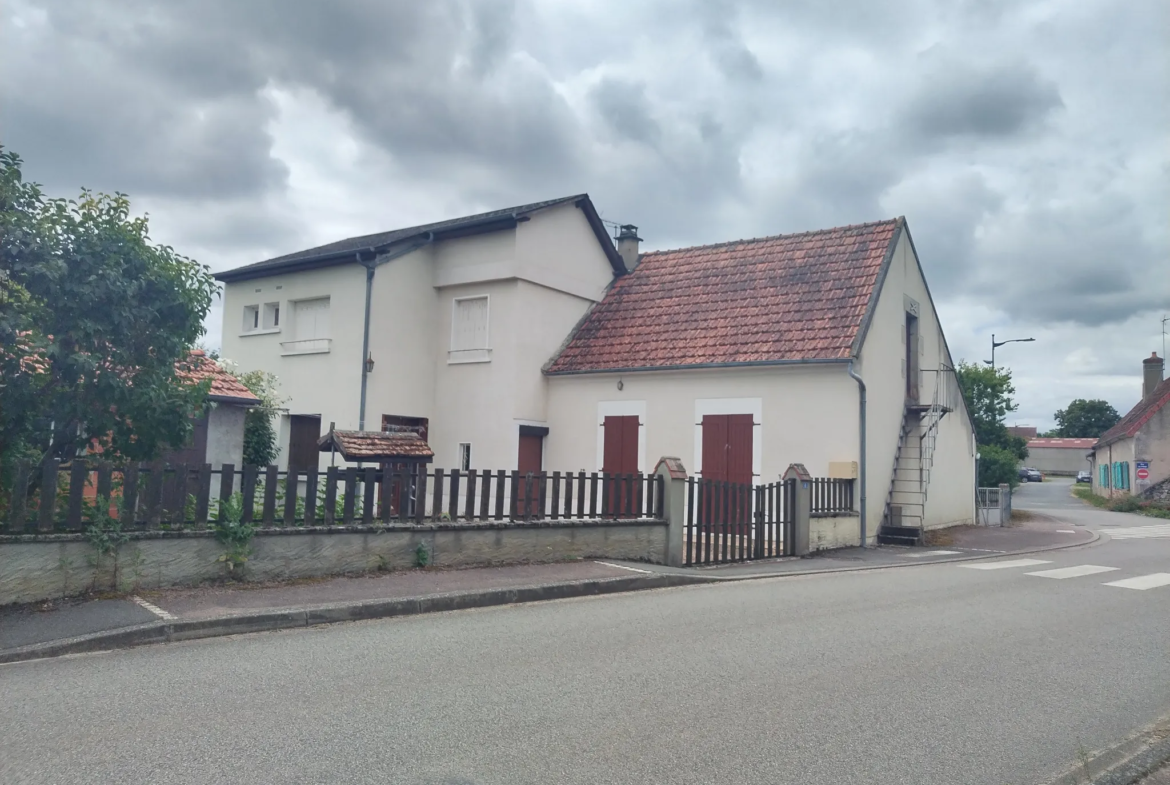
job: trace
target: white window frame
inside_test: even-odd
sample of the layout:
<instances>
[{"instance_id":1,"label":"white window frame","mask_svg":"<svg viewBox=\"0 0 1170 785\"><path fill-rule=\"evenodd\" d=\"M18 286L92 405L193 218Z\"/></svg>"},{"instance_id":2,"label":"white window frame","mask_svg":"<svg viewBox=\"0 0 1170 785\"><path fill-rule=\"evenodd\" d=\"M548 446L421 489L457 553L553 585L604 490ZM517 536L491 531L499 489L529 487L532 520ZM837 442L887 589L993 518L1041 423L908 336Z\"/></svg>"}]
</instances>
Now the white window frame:
<instances>
[{"instance_id":1,"label":"white window frame","mask_svg":"<svg viewBox=\"0 0 1170 785\"><path fill-rule=\"evenodd\" d=\"M263 303L260 325L262 329L267 332L280 332L280 321L281 301ZM269 320L274 323L268 325Z\"/></svg>"},{"instance_id":2,"label":"white window frame","mask_svg":"<svg viewBox=\"0 0 1170 785\"><path fill-rule=\"evenodd\" d=\"M479 294L452 298L451 311L451 324L448 355L448 364L482 363L491 361L491 315L490 294ZM485 300L485 306L485 346L467 349L454 349L454 343L459 303L469 300Z\"/></svg>"},{"instance_id":3,"label":"white window frame","mask_svg":"<svg viewBox=\"0 0 1170 785\"><path fill-rule=\"evenodd\" d=\"M762 478L762 455L763 437L762 398L720 398L716 399L695 399L694 440L694 473L698 476L702 476L703 435L702 420L705 415L749 414L753 416L753 445L752 468L753 478Z\"/></svg>"},{"instance_id":4,"label":"white window frame","mask_svg":"<svg viewBox=\"0 0 1170 785\"><path fill-rule=\"evenodd\" d=\"M243 313L242 327L239 337L244 337L273 334L281 332L279 327L269 328L263 328L264 313L267 307L274 303L257 303L244 306ZM249 321L257 326L249 327ZM251 314L252 320L248 319Z\"/></svg>"},{"instance_id":5,"label":"white window frame","mask_svg":"<svg viewBox=\"0 0 1170 785\"><path fill-rule=\"evenodd\" d=\"M331 294L299 298L287 301L287 310L292 320L289 334L292 340L281 342L282 356L328 353L331 351L331 337L327 337L308 339L297 339L296 307L299 303L323 300L328 302L330 334L332 331L333 323Z\"/></svg>"},{"instance_id":6,"label":"white window frame","mask_svg":"<svg viewBox=\"0 0 1170 785\"><path fill-rule=\"evenodd\" d=\"M622 400L620 401L599 401L597 407L596 471L602 471L604 460L604 422L606 417L613 416L639 416L638 445L638 472L646 472L647 404L645 400Z\"/></svg>"},{"instance_id":7,"label":"white window frame","mask_svg":"<svg viewBox=\"0 0 1170 785\"><path fill-rule=\"evenodd\" d=\"M472 442L459 442L458 447L457 458L459 471L471 471Z\"/></svg>"}]
</instances>

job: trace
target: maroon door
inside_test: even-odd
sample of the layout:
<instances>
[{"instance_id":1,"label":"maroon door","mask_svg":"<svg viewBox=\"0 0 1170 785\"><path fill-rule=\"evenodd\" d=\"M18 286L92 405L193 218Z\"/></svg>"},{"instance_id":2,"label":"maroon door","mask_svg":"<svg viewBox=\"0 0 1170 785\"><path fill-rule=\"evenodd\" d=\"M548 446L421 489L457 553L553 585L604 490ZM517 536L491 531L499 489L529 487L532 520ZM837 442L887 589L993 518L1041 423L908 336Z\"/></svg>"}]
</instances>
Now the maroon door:
<instances>
[{"instance_id":1,"label":"maroon door","mask_svg":"<svg viewBox=\"0 0 1170 785\"><path fill-rule=\"evenodd\" d=\"M751 484L753 480L752 465L754 417L748 413L728 415L705 415L702 422L703 434L703 456L702 473L703 479L745 484Z\"/></svg>"},{"instance_id":2,"label":"maroon door","mask_svg":"<svg viewBox=\"0 0 1170 785\"><path fill-rule=\"evenodd\" d=\"M539 487L538 483L543 467L543 445L544 437L540 435L521 433L519 437L518 458L518 471L521 477L520 485L518 492L520 497L517 501L516 508L525 517L537 515L539 510ZM529 473L535 478L530 487L527 480ZM531 499L527 504L524 499Z\"/></svg>"},{"instance_id":3,"label":"maroon door","mask_svg":"<svg viewBox=\"0 0 1170 785\"><path fill-rule=\"evenodd\" d=\"M627 416L606 416L603 421L603 460L602 473L612 475L629 475L638 473L638 440L640 424L638 414ZM611 481L606 501L606 512L619 515L632 515L634 500L629 491L629 483L625 481Z\"/></svg>"}]
</instances>

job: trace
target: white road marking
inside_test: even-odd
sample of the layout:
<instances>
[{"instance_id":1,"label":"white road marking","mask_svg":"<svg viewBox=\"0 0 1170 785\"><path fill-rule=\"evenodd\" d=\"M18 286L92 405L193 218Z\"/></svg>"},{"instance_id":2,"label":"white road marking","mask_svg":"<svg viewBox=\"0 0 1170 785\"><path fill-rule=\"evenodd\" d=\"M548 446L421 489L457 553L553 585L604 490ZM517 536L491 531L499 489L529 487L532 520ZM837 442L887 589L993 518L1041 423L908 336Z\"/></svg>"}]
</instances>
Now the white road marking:
<instances>
[{"instance_id":1,"label":"white road marking","mask_svg":"<svg viewBox=\"0 0 1170 785\"><path fill-rule=\"evenodd\" d=\"M1170 585L1170 573L1156 573L1107 583L1103 585L1139 590L1146 590L1163 586Z\"/></svg>"},{"instance_id":2,"label":"white road marking","mask_svg":"<svg viewBox=\"0 0 1170 785\"><path fill-rule=\"evenodd\" d=\"M962 552L959 551L943 550L935 550L935 551L901 554L909 558L921 558L931 556L956 555Z\"/></svg>"},{"instance_id":3,"label":"white road marking","mask_svg":"<svg viewBox=\"0 0 1170 785\"><path fill-rule=\"evenodd\" d=\"M1074 530L1055 530L1057 534L1058 533L1076 533L1076 531Z\"/></svg>"},{"instance_id":4,"label":"white road marking","mask_svg":"<svg viewBox=\"0 0 1170 785\"><path fill-rule=\"evenodd\" d=\"M640 569L602 561L594 561L598 564L615 568L627 570L632 572L648 574L652 574L652 571Z\"/></svg>"},{"instance_id":5,"label":"white road marking","mask_svg":"<svg viewBox=\"0 0 1170 785\"><path fill-rule=\"evenodd\" d=\"M1138 526L1110 528L1105 532L1113 539L1165 539L1170 538L1170 523L1165 524L1156 524L1145 526Z\"/></svg>"},{"instance_id":6,"label":"white road marking","mask_svg":"<svg viewBox=\"0 0 1170 785\"><path fill-rule=\"evenodd\" d=\"M165 620L172 620L176 617L169 612L137 596L132 596L131 600L145 609Z\"/></svg>"},{"instance_id":7,"label":"white road marking","mask_svg":"<svg viewBox=\"0 0 1170 785\"><path fill-rule=\"evenodd\" d=\"M981 570L993 570L1032 566L1051 563L1051 561L1034 559L1017 559L997 562L957 565L963 568Z\"/></svg>"},{"instance_id":8,"label":"white road marking","mask_svg":"<svg viewBox=\"0 0 1170 785\"><path fill-rule=\"evenodd\" d=\"M1026 573L1027 575L1057 579L1064 579L1084 576L1117 570L1120 568L1094 565L1081 565L1070 567L1053 569Z\"/></svg>"}]
</instances>

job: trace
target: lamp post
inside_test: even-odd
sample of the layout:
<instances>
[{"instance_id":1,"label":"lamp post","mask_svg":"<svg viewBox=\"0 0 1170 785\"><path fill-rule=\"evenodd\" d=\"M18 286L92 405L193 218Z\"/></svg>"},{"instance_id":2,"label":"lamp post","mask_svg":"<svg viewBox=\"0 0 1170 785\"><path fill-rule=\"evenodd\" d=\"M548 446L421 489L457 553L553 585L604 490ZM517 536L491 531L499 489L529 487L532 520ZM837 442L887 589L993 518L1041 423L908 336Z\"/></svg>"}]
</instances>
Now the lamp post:
<instances>
[{"instance_id":1,"label":"lamp post","mask_svg":"<svg viewBox=\"0 0 1170 785\"><path fill-rule=\"evenodd\" d=\"M992 342L991 346L992 352L991 360L985 362L991 366L994 371L995 367L995 348L1014 342L1032 342L1036 340L1033 338L1015 339L1011 339L1000 342L996 342L994 333L992 335Z\"/></svg>"}]
</instances>

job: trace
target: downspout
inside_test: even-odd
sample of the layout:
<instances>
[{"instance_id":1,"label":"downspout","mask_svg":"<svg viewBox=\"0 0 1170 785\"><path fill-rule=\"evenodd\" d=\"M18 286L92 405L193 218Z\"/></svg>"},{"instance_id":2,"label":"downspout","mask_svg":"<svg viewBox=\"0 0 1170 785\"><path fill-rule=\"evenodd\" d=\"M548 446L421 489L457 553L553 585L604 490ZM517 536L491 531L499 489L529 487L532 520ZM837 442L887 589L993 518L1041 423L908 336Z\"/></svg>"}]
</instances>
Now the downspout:
<instances>
[{"instance_id":1,"label":"downspout","mask_svg":"<svg viewBox=\"0 0 1170 785\"><path fill-rule=\"evenodd\" d=\"M857 382L859 390L859 447L860 451L859 470L860 500L859 512L861 548L867 548L867 487L866 483L867 475L867 434L866 415L867 405L866 386L864 380L854 371L854 359L850 359L847 370L850 377Z\"/></svg>"},{"instance_id":2,"label":"downspout","mask_svg":"<svg viewBox=\"0 0 1170 785\"><path fill-rule=\"evenodd\" d=\"M425 238L420 242L409 245L402 246L379 257L375 248L370 248L365 251L372 254L370 259L363 262L361 258L362 251L357 252L355 260L366 268L365 302L363 332L363 349L361 359L360 409L359 414L359 431L365 431L367 393L369 369L366 362L370 355L370 329L372 294L372 287L376 268L381 265L426 246L434 241L434 232L427 232Z\"/></svg>"}]
</instances>

